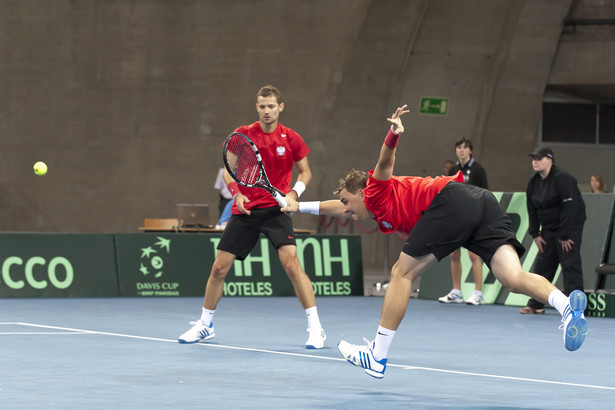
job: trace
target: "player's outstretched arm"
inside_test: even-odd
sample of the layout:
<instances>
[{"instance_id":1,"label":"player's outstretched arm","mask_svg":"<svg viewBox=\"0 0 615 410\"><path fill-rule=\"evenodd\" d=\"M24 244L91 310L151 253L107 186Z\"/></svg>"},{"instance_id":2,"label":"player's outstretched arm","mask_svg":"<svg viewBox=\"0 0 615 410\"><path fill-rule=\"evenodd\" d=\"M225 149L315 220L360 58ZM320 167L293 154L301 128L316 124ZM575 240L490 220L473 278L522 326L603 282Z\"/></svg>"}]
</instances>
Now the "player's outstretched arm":
<instances>
[{"instance_id":1,"label":"player's outstretched arm","mask_svg":"<svg viewBox=\"0 0 615 410\"><path fill-rule=\"evenodd\" d=\"M304 213L308 213L316 215L323 215L334 216L340 218L347 218L351 217L344 212L344 205L338 200L314 201L302 202L298 202L287 196L286 198L288 203L286 207L281 209L282 212L291 213L299 212Z\"/></svg>"},{"instance_id":2,"label":"player's outstretched arm","mask_svg":"<svg viewBox=\"0 0 615 410\"><path fill-rule=\"evenodd\" d=\"M386 180L390 179L393 173L393 168L395 160L395 153L400 135L405 131L401 120L401 116L409 112L405 103L403 106L397 108L390 118L386 118L392 125L388 133L382 146L379 159L374 171L373 177L378 180Z\"/></svg>"}]
</instances>

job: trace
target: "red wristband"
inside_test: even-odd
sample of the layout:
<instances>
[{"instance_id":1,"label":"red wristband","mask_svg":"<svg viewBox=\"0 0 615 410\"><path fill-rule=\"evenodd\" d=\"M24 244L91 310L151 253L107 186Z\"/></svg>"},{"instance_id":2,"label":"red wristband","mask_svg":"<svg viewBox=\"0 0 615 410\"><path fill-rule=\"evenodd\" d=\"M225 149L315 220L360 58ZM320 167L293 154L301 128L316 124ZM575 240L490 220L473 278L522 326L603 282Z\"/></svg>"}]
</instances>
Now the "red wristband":
<instances>
[{"instance_id":1,"label":"red wristband","mask_svg":"<svg viewBox=\"0 0 615 410\"><path fill-rule=\"evenodd\" d=\"M388 148L393 149L397 147L399 138L400 138L400 134L394 134L392 130L390 129L386 137L385 138L384 143Z\"/></svg>"},{"instance_id":2,"label":"red wristband","mask_svg":"<svg viewBox=\"0 0 615 410\"><path fill-rule=\"evenodd\" d=\"M239 186L237 182L234 181L228 184L227 183L227 188L233 197L234 198L239 192L240 194Z\"/></svg>"}]
</instances>

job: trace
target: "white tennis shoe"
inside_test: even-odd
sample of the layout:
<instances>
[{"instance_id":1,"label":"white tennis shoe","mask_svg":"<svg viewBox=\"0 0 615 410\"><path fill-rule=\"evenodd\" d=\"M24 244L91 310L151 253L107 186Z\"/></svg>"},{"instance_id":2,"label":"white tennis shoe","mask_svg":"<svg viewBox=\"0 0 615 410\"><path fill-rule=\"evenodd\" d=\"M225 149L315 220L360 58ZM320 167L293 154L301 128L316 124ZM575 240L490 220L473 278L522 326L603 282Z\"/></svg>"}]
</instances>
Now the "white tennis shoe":
<instances>
[{"instance_id":1,"label":"white tennis shoe","mask_svg":"<svg viewBox=\"0 0 615 410\"><path fill-rule=\"evenodd\" d=\"M442 303L463 303L463 295L461 291L453 289L446 295L442 297L438 298L438 301Z\"/></svg>"},{"instance_id":2,"label":"white tennis shoe","mask_svg":"<svg viewBox=\"0 0 615 410\"><path fill-rule=\"evenodd\" d=\"M476 291L472 294L472 295L467 301L466 299L466 304L474 305L476 306L485 304L484 303L483 294Z\"/></svg>"},{"instance_id":3,"label":"white tennis shoe","mask_svg":"<svg viewBox=\"0 0 615 410\"><path fill-rule=\"evenodd\" d=\"M188 322L194 326L181 335L178 339L178 343L195 343L201 340L208 340L214 337L215 333L213 323L208 326L204 325L201 320Z\"/></svg>"},{"instance_id":4,"label":"white tennis shoe","mask_svg":"<svg viewBox=\"0 0 615 410\"><path fill-rule=\"evenodd\" d=\"M382 379L386 368L387 359L385 358L379 361L374 358L373 351L374 342L364 339L367 344L366 346L362 346L351 344L343 340L338 343L338 349L344 358L350 363L358 367L362 367L367 374L375 378Z\"/></svg>"},{"instance_id":5,"label":"white tennis shoe","mask_svg":"<svg viewBox=\"0 0 615 410\"><path fill-rule=\"evenodd\" d=\"M306 349L321 349L324 347L324 343L326 339L326 335L323 328L307 328L309 335L308 339L305 344Z\"/></svg>"},{"instance_id":6,"label":"white tennis shoe","mask_svg":"<svg viewBox=\"0 0 615 410\"><path fill-rule=\"evenodd\" d=\"M587 321L584 316L584 311L587 305L587 298L584 292L575 289L569 296L569 303L566 307L561 321L560 330L564 330L563 336L566 349L570 351L574 351L580 348L583 343L588 332L588 326Z\"/></svg>"}]
</instances>

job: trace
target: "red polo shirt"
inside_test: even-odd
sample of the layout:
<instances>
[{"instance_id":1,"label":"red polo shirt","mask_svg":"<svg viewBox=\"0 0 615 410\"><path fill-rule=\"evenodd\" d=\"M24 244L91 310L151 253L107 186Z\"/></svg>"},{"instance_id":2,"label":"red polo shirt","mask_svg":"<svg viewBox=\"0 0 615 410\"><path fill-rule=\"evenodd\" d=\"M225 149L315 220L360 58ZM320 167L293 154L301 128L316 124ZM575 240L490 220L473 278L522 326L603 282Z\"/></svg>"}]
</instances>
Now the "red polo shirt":
<instances>
[{"instance_id":1,"label":"red polo shirt","mask_svg":"<svg viewBox=\"0 0 615 410\"><path fill-rule=\"evenodd\" d=\"M364 192L365 206L374 214L374 218L378 224L381 231L385 233L391 233L398 230L402 232L409 233L430 205L436 195L451 181L464 182L463 176L460 172L453 176L439 176L434 178L430 177L393 176L388 180L382 181L374 178L372 169Z\"/></svg>"},{"instance_id":2,"label":"red polo shirt","mask_svg":"<svg viewBox=\"0 0 615 410\"><path fill-rule=\"evenodd\" d=\"M300 135L293 130L278 123L277 128L271 133L264 133L258 121L253 124L237 128L235 132L243 133L250 138L259 150L267 176L273 186L285 194L291 190L290 184L292 179L293 164L308 155L309 149ZM278 205L275 199L266 190L259 188L249 188L239 185L240 192L249 198L250 202L243 203L246 209L270 207ZM232 209L232 214L241 214L234 203Z\"/></svg>"}]
</instances>

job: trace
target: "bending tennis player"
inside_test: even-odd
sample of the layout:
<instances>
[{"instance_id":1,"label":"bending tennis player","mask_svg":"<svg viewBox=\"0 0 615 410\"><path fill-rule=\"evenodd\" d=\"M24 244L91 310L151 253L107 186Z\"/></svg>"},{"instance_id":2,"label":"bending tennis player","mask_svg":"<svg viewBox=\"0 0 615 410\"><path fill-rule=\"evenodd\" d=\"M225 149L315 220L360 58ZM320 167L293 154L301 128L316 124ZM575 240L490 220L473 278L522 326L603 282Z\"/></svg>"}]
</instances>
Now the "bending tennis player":
<instances>
[{"instance_id":1,"label":"bending tennis player","mask_svg":"<svg viewBox=\"0 0 615 410\"><path fill-rule=\"evenodd\" d=\"M351 344L343 340L338 343L338 349L347 361L362 368L371 376L382 379L386 368L387 354L396 331L406 312L411 291L411 282L430 266L462 246L480 256L491 269L498 280L512 292L525 294L552 306L560 312L565 346L570 351L576 350L583 344L587 331L587 322L583 314L587 302L585 294L578 290L571 293L569 298L543 277L523 270L519 260L525 249L515 238L509 218L501 209L496 199L490 191L463 183L463 176L427 178L393 175L396 147L404 128L400 117L408 112L406 105L398 108L388 120L392 125L381 149L378 163L372 172L353 170L341 180L335 193L341 199L318 202L297 202L291 199L283 211L330 215L361 220L372 218L378 223L381 231L388 234L398 231L410 234L392 270L390 283L383 302L380 322L374 341L362 346Z\"/></svg>"},{"instance_id":2,"label":"bending tennis player","mask_svg":"<svg viewBox=\"0 0 615 410\"><path fill-rule=\"evenodd\" d=\"M177 338L180 343L196 343L202 340L209 340L215 336L213 319L217 306L223 295L225 279L235 260L244 260L257 243L260 233L264 234L277 250L280 261L292 283L297 297L307 316L307 330L309 335L304 347L311 349L320 349L324 347L326 336L319 320L312 283L299 263L292 220L289 216L281 212L278 203L270 193L261 188L240 186L225 169L223 176L229 190L233 196L232 215L217 247L217 252L206 287L200 319L189 323L193 326ZM312 176L307 157L309 149L300 135L293 130L279 123L279 116L285 107L280 92L276 87L269 85L261 88L256 95L256 108L260 120L248 126L241 126L235 131L246 135L257 147L262 157L262 161L272 184L286 194L286 198L297 199L304 191ZM299 172L295 185L290 187L294 165Z\"/></svg>"}]
</instances>

